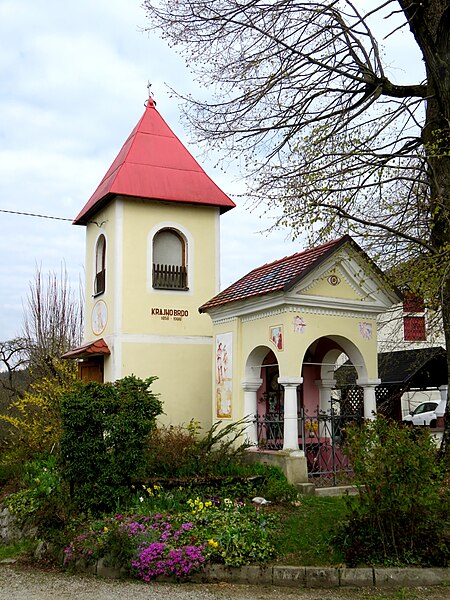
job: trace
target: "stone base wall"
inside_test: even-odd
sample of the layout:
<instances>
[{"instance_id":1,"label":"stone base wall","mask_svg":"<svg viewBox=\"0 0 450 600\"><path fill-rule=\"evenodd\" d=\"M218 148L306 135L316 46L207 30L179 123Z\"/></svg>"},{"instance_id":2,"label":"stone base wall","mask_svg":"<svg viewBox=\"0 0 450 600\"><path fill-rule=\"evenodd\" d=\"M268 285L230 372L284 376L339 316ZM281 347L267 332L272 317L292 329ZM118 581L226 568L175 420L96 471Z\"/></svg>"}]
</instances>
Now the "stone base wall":
<instances>
[{"instance_id":1,"label":"stone base wall","mask_svg":"<svg viewBox=\"0 0 450 600\"><path fill-rule=\"evenodd\" d=\"M17 526L14 518L6 507L0 506L0 545L6 545L14 543L20 540L22 536L22 532Z\"/></svg>"},{"instance_id":2,"label":"stone base wall","mask_svg":"<svg viewBox=\"0 0 450 600\"><path fill-rule=\"evenodd\" d=\"M233 568L218 564L210 564L203 571L189 576L188 581L195 583L210 583L227 582L236 584L269 585L298 588L388 588L392 589L408 587L417 587L441 585L448 585L450 581L450 569L446 568L358 568L336 567L303 567L272 565L263 566L253 565ZM106 578L123 578L129 576L126 569L106 566L105 559L100 559L94 563L87 565L81 561L75 566L77 571L85 572ZM177 582L175 578L164 576L156 578L157 582Z\"/></svg>"},{"instance_id":3,"label":"stone base wall","mask_svg":"<svg viewBox=\"0 0 450 600\"><path fill-rule=\"evenodd\" d=\"M17 525L16 519L5 506L0 505L0 545L8 545L16 543L23 538L35 536L35 531L26 527L22 528Z\"/></svg>"},{"instance_id":4,"label":"stone base wall","mask_svg":"<svg viewBox=\"0 0 450 600\"><path fill-rule=\"evenodd\" d=\"M308 479L307 460L302 451L289 452L287 451L268 451L251 449L245 453L245 460L251 464L260 463L272 466L276 466L280 468L290 483L295 484L307 483Z\"/></svg>"}]
</instances>

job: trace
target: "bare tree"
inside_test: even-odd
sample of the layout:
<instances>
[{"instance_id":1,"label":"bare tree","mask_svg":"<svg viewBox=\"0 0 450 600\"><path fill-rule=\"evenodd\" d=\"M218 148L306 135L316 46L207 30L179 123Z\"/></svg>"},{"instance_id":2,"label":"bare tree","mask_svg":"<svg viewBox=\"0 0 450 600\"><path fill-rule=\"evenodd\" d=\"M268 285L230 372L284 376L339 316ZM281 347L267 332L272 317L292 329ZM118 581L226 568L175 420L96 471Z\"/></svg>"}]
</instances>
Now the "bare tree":
<instances>
[{"instance_id":1,"label":"bare tree","mask_svg":"<svg viewBox=\"0 0 450 600\"><path fill-rule=\"evenodd\" d=\"M26 343L26 349L29 366L36 378L48 374L53 375L57 373L53 367L54 361L60 359L61 355L70 349L80 344L82 338L83 330L82 297L77 298L70 286L67 271L62 267L60 274L50 272L45 280L40 269L37 267L34 279L30 284L30 288L24 312L23 337Z\"/></svg>"},{"instance_id":2,"label":"bare tree","mask_svg":"<svg viewBox=\"0 0 450 600\"><path fill-rule=\"evenodd\" d=\"M0 396L7 405L11 399L20 395L26 389L28 382L28 378L23 376L28 365L27 344L23 338L15 338L15 339L3 342L0 342L0 388L3 392Z\"/></svg>"},{"instance_id":3,"label":"bare tree","mask_svg":"<svg viewBox=\"0 0 450 600\"><path fill-rule=\"evenodd\" d=\"M250 192L257 202L267 202L279 208L279 223L291 228L294 236L307 232L311 243L348 232L387 268L397 264L395 281L424 296L432 307L441 306L450 372L450 13L449 0L387 0L375 3L329 0L321 2L310 0L144 0L150 24L182 52L208 92L206 100L187 98L186 115L200 139L217 144L232 156L245 157L244 172L252 177ZM397 57L384 57L380 36L375 33L382 22L390 37L396 36L409 29L424 61L417 65L418 81L413 84L401 84L389 77L387 65ZM450 458L450 406L448 402L443 450Z\"/></svg>"}]
</instances>

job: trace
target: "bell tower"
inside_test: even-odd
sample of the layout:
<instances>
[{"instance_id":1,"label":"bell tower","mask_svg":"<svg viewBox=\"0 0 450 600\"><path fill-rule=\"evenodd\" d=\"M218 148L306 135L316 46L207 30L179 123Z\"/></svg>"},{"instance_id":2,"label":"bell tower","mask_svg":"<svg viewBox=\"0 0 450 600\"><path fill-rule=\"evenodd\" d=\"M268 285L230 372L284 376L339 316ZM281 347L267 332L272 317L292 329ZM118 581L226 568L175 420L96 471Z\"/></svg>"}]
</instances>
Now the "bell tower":
<instances>
[{"instance_id":1,"label":"bell tower","mask_svg":"<svg viewBox=\"0 0 450 600\"><path fill-rule=\"evenodd\" d=\"M110 382L132 373L143 378L158 376L152 388L161 394L166 421L172 423L188 422L193 416L207 426L211 423L212 357L212 324L208 315L198 313L198 308L219 291L220 215L234 207L234 202L222 192L203 170L160 116L153 100L149 98L145 111L92 196L73 222L86 227L86 320L85 342L82 347L69 352L66 357L80 359L80 372L86 378L102 378Z\"/></svg>"}]
</instances>

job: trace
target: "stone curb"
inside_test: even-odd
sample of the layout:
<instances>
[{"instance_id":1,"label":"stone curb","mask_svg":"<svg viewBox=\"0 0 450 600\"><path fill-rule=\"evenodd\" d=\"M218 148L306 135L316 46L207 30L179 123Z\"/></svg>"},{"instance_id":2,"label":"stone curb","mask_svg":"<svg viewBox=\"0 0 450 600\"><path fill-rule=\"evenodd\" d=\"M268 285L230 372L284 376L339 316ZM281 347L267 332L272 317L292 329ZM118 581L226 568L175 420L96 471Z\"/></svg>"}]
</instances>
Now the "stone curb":
<instances>
[{"instance_id":1,"label":"stone curb","mask_svg":"<svg viewBox=\"0 0 450 600\"><path fill-rule=\"evenodd\" d=\"M241 567L229 567L217 564L212 564L207 566L204 572L193 574L188 581L195 583L214 583L223 582L239 584L262 585L270 585L295 588L381 588L426 587L441 585L450 585L450 568L365 568L325 567L269 566L250 565ZM106 566L102 558L95 565L77 564L77 570L91 573L100 577L117 579L127 577L126 570ZM171 581L166 576L163 581Z\"/></svg>"}]
</instances>

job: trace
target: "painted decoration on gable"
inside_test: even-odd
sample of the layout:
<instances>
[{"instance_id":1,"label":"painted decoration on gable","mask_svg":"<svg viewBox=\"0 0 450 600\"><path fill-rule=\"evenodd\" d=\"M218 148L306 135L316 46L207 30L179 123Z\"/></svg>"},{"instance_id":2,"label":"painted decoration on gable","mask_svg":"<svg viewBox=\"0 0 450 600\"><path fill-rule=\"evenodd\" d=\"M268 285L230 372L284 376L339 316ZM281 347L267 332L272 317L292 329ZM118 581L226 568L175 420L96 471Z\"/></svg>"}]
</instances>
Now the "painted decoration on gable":
<instances>
[{"instance_id":1,"label":"painted decoration on gable","mask_svg":"<svg viewBox=\"0 0 450 600\"><path fill-rule=\"evenodd\" d=\"M305 320L299 315L296 315L293 320L294 329L294 333L299 333L303 334L305 332L306 324Z\"/></svg>"},{"instance_id":2,"label":"painted decoration on gable","mask_svg":"<svg viewBox=\"0 0 450 600\"><path fill-rule=\"evenodd\" d=\"M278 326L271 327L270 330L270 339L275 346L278 350L283 350L283 326L281 325L276 325Z\"/></svg>"},{"instance_id":3,"label":"painted decoration on gable","mask_svg":"<svg viewBox=\"0 0 450 600\"><path fill-rule=\"evenodd\" d=\"M95 304L92 311L91 322L92 330L95 335L100 335L104 330L106 326L107 322L107 304L102 300L98 300Z\"/></svg>"},{"instance_id":4,"label":"painted decoration on gable","mask_svg":"<svg viewBox=\"0 0 450 600\"><path fill-rule=\"evenodd\" d=\"M217 418L232 418L232 332L216 335L216 414Z\"/></svg>"},{"instance_id":5,"label":"painted decoration on gable","mask_svg":"<svg viewBox=\"0 0 450 600\"><path fill-rule=\"evenodd\" d=\"M368 340L372 339L372 324L370 323L364 322L360 322L359 325L360 334L363 339Z\"/></svg>"},{"instance_id":6,"label":"painted decoration on gable","mask_svg":"<svg viewBox=\"0 0 450 600\"><path fill-rule=\"evenodd\" d=\"M328 283L333 286L338 286L341 281L341 280L337 275L333 274L327 278Z\"/></svg>"}]
</instances>

